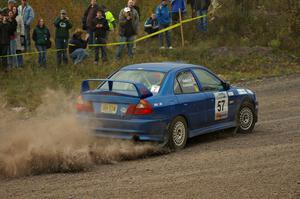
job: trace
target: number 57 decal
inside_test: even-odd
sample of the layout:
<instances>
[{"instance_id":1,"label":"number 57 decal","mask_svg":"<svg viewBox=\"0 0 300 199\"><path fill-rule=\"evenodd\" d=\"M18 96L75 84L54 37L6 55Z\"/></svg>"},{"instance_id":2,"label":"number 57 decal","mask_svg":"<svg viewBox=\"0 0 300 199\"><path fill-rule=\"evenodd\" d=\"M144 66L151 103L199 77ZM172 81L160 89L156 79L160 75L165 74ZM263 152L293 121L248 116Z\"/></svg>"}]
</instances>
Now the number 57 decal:
<instances>
[{"instance_id":1,"label":"number 57 decal","mask_svg":"<svg viewBox=\"0 0 300 199\"><path fill-rule=\"evenodd\" d=\"M227 92L217 92L219 93L214 93L215 99L215 120L217 120L226 119L228 116L228 96Z\"/></svg>"}]
</instances>

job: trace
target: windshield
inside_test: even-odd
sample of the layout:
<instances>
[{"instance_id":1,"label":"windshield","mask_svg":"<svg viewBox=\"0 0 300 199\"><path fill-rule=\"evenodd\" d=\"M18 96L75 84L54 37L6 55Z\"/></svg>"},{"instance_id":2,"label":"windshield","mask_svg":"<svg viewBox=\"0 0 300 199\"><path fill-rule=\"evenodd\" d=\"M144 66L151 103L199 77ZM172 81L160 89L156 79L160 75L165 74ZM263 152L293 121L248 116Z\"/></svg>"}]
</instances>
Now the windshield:
<instances>
[{"instance_id":1,"label":"windshield","mask_svg":"<svg viewBox=\"0 0 300 199\"><path fill-rule=\"evenodd\" d=\"M114 74L110 79L115 80L123 81L127 81L136 83L140 83L144 85L147 88L155 95L159 92L161 85L165 76L165 73L161 72L154 71L134 70L121 70ZM113 85L113 87L112 91L117 92L119 92L136 96L138 95L136 90L134 86L132 84L115 82ZM107 82L100 86L99 90L105 91L108 90L108 84Z\"/></svg>"}]
</instances>

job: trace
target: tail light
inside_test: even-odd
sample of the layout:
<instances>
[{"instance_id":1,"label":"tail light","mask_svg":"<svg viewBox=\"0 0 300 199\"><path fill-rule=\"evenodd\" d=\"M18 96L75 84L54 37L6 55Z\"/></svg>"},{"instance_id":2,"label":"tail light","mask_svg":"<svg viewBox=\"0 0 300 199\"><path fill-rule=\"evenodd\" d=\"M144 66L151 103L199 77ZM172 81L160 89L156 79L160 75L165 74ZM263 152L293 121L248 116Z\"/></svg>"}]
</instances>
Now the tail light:
<instances>
[{"instance_id":1,"label":"tail light","mask_svg":"<svg viewBox=\"0 0 300 199\"><path fill-rule=\"evenodd\" d=\"M128 109L127 110L126 114L131 115L148 115L153 113L153 108L152 106L148 101L144 100L140 100L139 104L135 105L136 104L129 105Z\"/></svg>"},{"instance_id":2,"label":"tail light","mask_svg":"<svg viewBox=\"0 0 300 199\"><path fill-rule=\"evenodd\" d=\"M76 109L79 112L93 112L93 107L92 102L88 101L85 101L82 96L80 96L77 98Z\"/></svg>"}]
</instances>

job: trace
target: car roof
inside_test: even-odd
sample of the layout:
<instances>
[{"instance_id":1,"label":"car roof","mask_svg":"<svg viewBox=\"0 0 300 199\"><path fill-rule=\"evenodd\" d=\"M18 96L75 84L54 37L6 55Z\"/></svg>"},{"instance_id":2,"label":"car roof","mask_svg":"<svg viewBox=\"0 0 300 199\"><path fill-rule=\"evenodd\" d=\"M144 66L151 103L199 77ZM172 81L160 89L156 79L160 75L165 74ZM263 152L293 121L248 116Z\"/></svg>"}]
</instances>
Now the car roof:
<instances>
[{"instance_id":1,"label":"car roof","mask_svg":"<svg viewBox=\"0 0 300 199\"><path fill-rule=\"evenodd\" d=\"M164 72L168 72L172 70L180 70L186 68L197 67L206 69L204 67L191 64L182 63L178 62L162 62L160 63L148 63L136 64L123 67L121 70L144 70L155 71Z\"/></svg>"}]
</instances>

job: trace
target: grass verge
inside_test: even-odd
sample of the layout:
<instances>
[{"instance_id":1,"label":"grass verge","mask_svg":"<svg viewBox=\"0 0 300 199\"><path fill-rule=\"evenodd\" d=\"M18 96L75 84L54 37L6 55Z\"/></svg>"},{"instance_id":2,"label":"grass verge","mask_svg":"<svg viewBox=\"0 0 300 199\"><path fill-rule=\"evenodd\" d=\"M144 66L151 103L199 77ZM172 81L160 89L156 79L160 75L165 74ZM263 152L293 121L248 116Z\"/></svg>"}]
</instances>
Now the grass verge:
<instances>
[{"instance_id":1,"label":"grass verge","mask_svg":"<svg viewBox=\"0 0 300 199\"><path fill-rule=\"evenodd\" d=\"M79 87L82 80L86 78L104 78L111 73L123 66L135 63L172 61L190 63L205 66L226 80L232 83L260 78L293 74L300 73L300 67L299 58L292 55L287 52L277 51L264 47L218 47L210 41L201 41L193 47L183 48L176 48L172 50L158 50L157 39L145 43L137 45L136 55L132 60L125 57L120 61L114 61L115 48L109 48L110 61L105 64L93 65L93 54L91 50L90 57L85 63L75 66L71 64L58 67L56 64L55 54L51 53L48 54L48 69L38 67L36 63L37 59L37 54L26 58L26 67L19 69L14 69L6 73L2 71L0 73L0 89L1 97L3 97L9 107L25 107L31 111L41 104L41 96L47 88L56 90L61 89L68 93L72 92L79 93Z\"/></svg>"}]
</instances>

